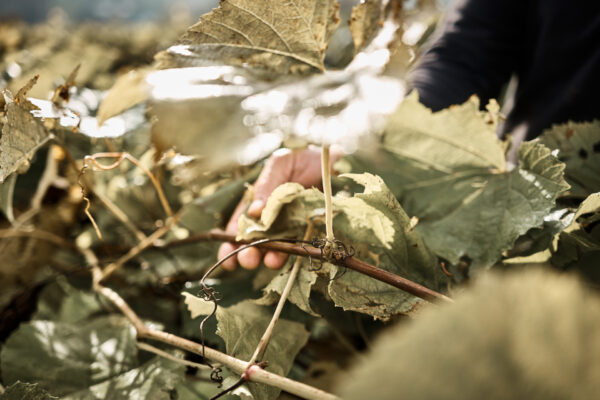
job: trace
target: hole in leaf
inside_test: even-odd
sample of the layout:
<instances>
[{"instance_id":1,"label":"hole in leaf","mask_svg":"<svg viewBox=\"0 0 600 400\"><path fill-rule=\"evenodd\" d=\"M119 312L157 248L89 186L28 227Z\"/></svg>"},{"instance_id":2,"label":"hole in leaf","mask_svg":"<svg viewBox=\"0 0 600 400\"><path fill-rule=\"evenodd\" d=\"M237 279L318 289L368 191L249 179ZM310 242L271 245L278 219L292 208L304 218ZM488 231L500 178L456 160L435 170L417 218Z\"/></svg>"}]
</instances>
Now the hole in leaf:
<instances>
[{"instance_id":1,"label":"hole in leaf","mask_svg":"<svg viewBox=\"0 0 600 400\"><path fill-rule=\"evenodd\" d=\"M587 151L585 149L581 148L578 153L579 157L583 159L587 159L588 155Z\"/></svg>"}]
</instances>

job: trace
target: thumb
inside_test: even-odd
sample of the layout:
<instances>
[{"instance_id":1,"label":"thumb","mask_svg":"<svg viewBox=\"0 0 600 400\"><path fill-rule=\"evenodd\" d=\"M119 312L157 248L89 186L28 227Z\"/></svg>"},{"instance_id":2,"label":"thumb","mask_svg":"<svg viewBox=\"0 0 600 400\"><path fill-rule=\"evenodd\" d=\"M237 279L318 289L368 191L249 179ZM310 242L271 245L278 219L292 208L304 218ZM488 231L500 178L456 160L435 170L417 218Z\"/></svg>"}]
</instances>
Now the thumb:
<instances>
[{"instance_id":1,"label":"thumb","mask_svg":"<svg viewBox=\"0 0 600 400\"><path fill-rule=\"evenodd\" d=\"M269 158L266 163L261 173L254 184L254 195L253 200L248 209L247 214L254 218L259 218L266 204L267 199L275 189L280 185L290 181L291 172L294 163L292 151L281 149L285 151L280 151Z\"/></svg>"}]
</instances>

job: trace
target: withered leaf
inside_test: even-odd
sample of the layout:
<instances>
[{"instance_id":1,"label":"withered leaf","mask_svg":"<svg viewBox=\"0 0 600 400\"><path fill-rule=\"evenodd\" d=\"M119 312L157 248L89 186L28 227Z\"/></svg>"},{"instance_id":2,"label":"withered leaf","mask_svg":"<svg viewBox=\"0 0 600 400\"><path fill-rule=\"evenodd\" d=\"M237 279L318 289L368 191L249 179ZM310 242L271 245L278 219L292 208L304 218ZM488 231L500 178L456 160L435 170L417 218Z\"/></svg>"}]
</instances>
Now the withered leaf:
<instances>
[{"instance_id":1,"label":"withered leaf","mask_svg":"<svg viewBox=\"0 0 600 400\"><path fill-rule=\"evenodd\" d=\"M237 65L247 65L284 74L324 69L323 61L328 40L339 22L337 15L339 4L334 0L296 0L292 1L264 0L222 0L218 8L201 17L199 22L188 29L178 45L172 47L158 55L159 67L164 68L176 66L197 66L212 60L220 64Z\"/></svg>"},{"instance_id":2,"label":"withered leaf","mask_svg":"<svg viewBox=\"0 0 600 400\"><path fill-rule=\"evenodd\" d=\"M14 172L23 173L29 168L29 163L36 151L50 140L53 136L44 126L42 122L31 114L29 110L17 103L16 98L14 102L9 102L6 106L7 121L2 128L2 135L0 138L0 183ZM26 100L29 105L34 106Z\"/></svg>"}]
</instances>

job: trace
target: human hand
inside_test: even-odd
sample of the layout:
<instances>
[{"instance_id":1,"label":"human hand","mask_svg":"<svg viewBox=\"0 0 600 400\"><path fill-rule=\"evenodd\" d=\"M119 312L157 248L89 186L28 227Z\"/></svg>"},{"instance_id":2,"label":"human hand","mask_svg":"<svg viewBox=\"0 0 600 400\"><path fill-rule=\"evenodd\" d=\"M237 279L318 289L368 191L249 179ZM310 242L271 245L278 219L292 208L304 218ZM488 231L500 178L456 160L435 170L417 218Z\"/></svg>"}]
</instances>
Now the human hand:
<instances>
[{"instance_id":1,"label":"human hand","mask_svg":"<svg viewBox=\"0 0 600 400\"><path fill-rule=\"evenodd\" d=\"M254 196L246 214L254 218L260 218L263 209L269 196L275 188L284 183L289 182L299 183L305 187L319 187L321 183L321 148L311 147L296 150L284 149L278 150L271 155L254 185ZM254 269L258 267L263 259L263 254L261 250L255 247L251 247L226 260L222 265L225 270L234 270L238 264L247 269ZM284 265L287 259L287 254L268 250L264 256L264 264L270 269L279 269ZM247 205L242 201L236 208L226 228L227 233L237 234L238 228L238 219ZM221 245L218 252L219 260L239 247L232 243L228 242ZM342 155L341 151L331 148L330 160L331 164L335 163Z\"/></svg>"}]
</instances>

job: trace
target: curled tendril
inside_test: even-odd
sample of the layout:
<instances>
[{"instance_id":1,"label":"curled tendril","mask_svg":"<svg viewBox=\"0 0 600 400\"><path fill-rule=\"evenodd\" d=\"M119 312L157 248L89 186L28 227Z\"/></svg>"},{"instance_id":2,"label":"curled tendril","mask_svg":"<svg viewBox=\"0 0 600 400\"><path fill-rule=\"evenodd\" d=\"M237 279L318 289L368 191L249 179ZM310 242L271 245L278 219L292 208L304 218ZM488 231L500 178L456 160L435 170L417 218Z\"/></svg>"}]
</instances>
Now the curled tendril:
<instances>
[{"instance_id":1,"label":"curled tendril","mask_svg":"<svg viewBox=\"0 0 600 400\"><path fill-rule=\"evenodd\" d=\"M202 356L207 364L212 370L210 376L211 380L220 384L222 383L221 368L216 367L207 361L205 354L205 343L204 326L207 321L216 314L218 303L222 298L222 294L215 289L206 285L207 278L219 267L227 260L245 249L263 244L272 242L299 243L306 252L309 260L309 270L315 271L321 268L314 268L312 258L308 250L304 245L310 245L316 248L320 249L320 258L321 262L326 261L336 265L342 264L345 259L355 254L353 246L347 246L339 240L329 241L325 239L314 239L310 241L295 239L281 239L262 239L242 246L233 251L218 261L213 266L209 268L200 281L201 288L198 294L203 300L213 302L214 306L212 312L203 319L200 324L200 334L202 349ZM343 273L333 278L337 279L343 275Z\"/></svg>"},{"instance_id":2,"label":"curled tendril","mask_svg":"<svg viewBox=\"0 0 600 400\"><path fill-rule=\"evenodd\" d=\"M217 382L220 386L221 385L224 379L222 375L222 368L218 367L211 366L212 369L210 374L210 378L213 382Z\"/></svg>"},{"instance_id":3,"label":"curled tendril","mask_svg":"<svg viewBox=\"0 0 600 400\"><path fill-rule=\"evenodd\" d=\"M353 246L349 245L348 246L343 242L339 240L329 240L325 238L316 238L311 241L312 246L320 250L320 267L311 270L316 271L321 269L324 261L338 266L342 265L347 258L355 255L355 250ZM336 273L334 277L329 280L332 281L339 279L346 273L346 269L344 269L341 274Z\"/></svg>"}]
</instances>

